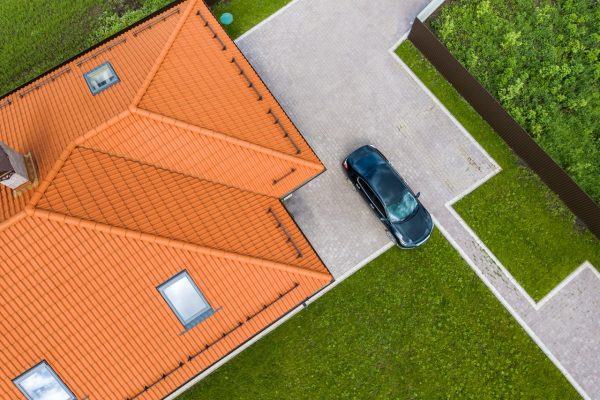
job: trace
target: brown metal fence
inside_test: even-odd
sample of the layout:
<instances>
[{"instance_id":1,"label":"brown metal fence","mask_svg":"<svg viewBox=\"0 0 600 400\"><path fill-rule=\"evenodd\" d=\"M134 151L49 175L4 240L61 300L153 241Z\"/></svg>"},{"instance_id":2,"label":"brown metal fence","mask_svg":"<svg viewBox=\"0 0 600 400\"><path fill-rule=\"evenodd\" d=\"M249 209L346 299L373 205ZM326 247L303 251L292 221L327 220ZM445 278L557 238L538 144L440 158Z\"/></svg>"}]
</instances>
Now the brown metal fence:
<instances>
[{"instance_id":1,"label":"brown metal fence","mask_svg":"<svg viewBox=\"0 0 600 400\"><path fill-rule=\"evenodd\" d=\"M545 182L548 187L556 193L566 205L588 228L596 237L600 239L600 208L573 180L534 140L508 113L500 104L461 64L439 40L433 32L419 19L415 19L408 38L435 67L494 129L521 159Z\"/></svg>"}]
</instances>

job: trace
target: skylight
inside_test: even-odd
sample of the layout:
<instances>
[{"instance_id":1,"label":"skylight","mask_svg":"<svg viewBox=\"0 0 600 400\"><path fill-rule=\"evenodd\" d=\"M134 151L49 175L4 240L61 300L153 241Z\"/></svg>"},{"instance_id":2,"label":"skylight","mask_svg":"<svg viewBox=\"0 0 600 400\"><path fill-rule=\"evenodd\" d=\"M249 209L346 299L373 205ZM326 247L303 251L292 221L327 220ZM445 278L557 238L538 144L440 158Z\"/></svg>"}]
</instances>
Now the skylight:
<instances>
[{"instance_id":1,"label":"skylight","mask_svg":"<svg viewBox=\"0 0 600 400\"><path fill-rule=\"evenodd\" d=\"M95 95L111 86L119 81L119 79L110 63L108 61L83 75L93 95Z\"/></svg>"},{"instance_id":2,"label":"skylight","mask_svg":"<svg viewBox=\"0 0 600 400\"><path fill-rule=\"evenodd\" d=\"M14 380L14 382L28 400L77 400L73 394L61 380L58 376L46 362L43 361L27 371Z\"/></svg>"},{"instance_id":3,"label":"skylight","mask_svg":"<svg viewBox=\"0 0 600 400\"><path fill-rule=\"evenodd\" d=\"M213 314L214 311L190 276L187 271L182 271L157 288L175 314L187 330L201 322Z\"/></svg>"}]
</instances>

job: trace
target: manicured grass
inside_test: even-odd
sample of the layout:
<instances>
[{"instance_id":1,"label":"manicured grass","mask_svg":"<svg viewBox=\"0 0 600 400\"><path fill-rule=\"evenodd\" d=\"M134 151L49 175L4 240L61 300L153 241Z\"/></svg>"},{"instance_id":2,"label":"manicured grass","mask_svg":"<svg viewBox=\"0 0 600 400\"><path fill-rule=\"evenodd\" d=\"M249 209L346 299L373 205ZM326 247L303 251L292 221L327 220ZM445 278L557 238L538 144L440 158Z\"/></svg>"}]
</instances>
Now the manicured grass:
<instances>
[{"instance_id":1,"label":"manicured grass","mask_svg":"<svg viewBox=\"0 0 600 400\"><path fill-rule=\"evenodd\" d=\"M577 393L549 360L533 342L439 232L435 231L429 242L422 248L412 251L404 251L394 248L366 266L314 303L181 396L179 400L220 399L410 399L457 398L488 399L561 399L578 398Z\"/></svg>"},{"instance_id":2,"label":"manicured grass","mask_svg":"<svg viewBox=\"0 0 600 400\"><path fill-rule=\"evenodd\" d=\"M118 30L134 22L164 5L168 4L170 0L28 0L2 0L0 5L0 96L4 94L79 53Z\"/></svg>"},{"instance_id":3,"label":"manicured grass","mask_svg":"<svg viewBox=\"0 0 600 400\"><path fill-rule=\"evenodd\" d=\"M373 398L578 398L576 392L439 233L435 233L425 248L409 252L393 249L370 264L190 391L181 399ZM0 92L6 92L84 49L122 24L107 11L105 2L99 0L35 1L6 0L0 4L0 67ZM227 29L234 38L289 1L232 0L229 4L216 5L216 16L225 11L233 12L236 22ZM125 12L124 19L130 22L131 14Z\"/></svg>"},{"instance_id":4,"label":"manicured grass","mask_svg":"<svg viewBox=\"0 0 600 400\"><path fill-rule=\"evenodd\" d=\"M212 11L216 18L219 18L223 13L228 12L233 14L234 18L234 22L230 25L224 27L230 36L235 39L248 30L260 22L291 1L292 0L233 0L223 1L223 0L211 7Z\"/></svg>"},{"instance_id":5,"label":"manicured grass","mask_svg":"<svg viewBox=\"0 0 600 400\"><path fill-rule=\"evenodd\" d=\"M396 52L433 93L502 167L503 171L454 206L457 211L534 299L539 300L586 259L600 269L600 242L589 231L581 232L575 227L575 218L556 196L527 168L521 166L517 158L496 133L417 50L410 42L404 42Z\"/></svg>"},{"instance_id":6,"label":"manicured grass","mask_svg":"<svg viewBox=\"0 0 600 400\"><path fill-rule=\"evenodd\" d=\"M109 2L113 6L101 16L98 28L92 33L92 41L98 42L124 29L154 12L174 2L174 0L110 0Z\"/></svg>"}]
</instances>

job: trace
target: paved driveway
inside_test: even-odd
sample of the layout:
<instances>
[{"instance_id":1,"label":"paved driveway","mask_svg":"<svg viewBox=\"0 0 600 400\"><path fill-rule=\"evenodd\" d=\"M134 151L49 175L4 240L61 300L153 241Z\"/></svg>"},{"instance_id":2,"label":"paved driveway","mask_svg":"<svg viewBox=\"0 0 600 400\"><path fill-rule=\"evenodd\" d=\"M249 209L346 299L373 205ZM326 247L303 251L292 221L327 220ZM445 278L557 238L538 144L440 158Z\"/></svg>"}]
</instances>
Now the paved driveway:
<instances>
[{"instance_id":1,"label":"paved driveway","mask_svg":"<svg viewBox=\"0 0 600 400\"><path fill-rule=\"evenodd\" d=\"M388 51L409 28L411 17L400 20L387 17L391 15L415 15L427 2L422 0L404 1L379 1L377 7L372 2L303 0L286 10L262 28L239 41L239 45L287 111L328 169L326 173L295 193L286 205L334 275L339 277L368 256L390 243L381 225L344 177L340 162L348 153L363 144L370 143L383 150L415 191L421 191L424 204L430 208L441 206L496 170L495 164L447 116L422 90ZM389 11L377 17L365 18L375 9ZM355 7L357 3L370 5Z\"/></svg>"},{"instance_id":2,"label":"paved driveway","mask_svg":"<svg viewBox=\"0 0 600 400\"><path fill-rule=\"evenodd\" d=\"M391 245L382 226L345 178L340 164L347 153L368 142L380 147L416 192L422 192L421 199L436 220L436 225L517 320L579 390L587 396L600 399L600 281L592 266L586 266L573 275L564 286L545 301L537 304L531 299L451 207L453 203L498 172L498 166L423 88L397 58L389 52L410 29L410 23L428 0L297 0L268 21L238 40L238 44L328 168L326 172L296 192L286 205L319 254L336 278L342 277L364 261Z\"/></svg>"}]
</instances>

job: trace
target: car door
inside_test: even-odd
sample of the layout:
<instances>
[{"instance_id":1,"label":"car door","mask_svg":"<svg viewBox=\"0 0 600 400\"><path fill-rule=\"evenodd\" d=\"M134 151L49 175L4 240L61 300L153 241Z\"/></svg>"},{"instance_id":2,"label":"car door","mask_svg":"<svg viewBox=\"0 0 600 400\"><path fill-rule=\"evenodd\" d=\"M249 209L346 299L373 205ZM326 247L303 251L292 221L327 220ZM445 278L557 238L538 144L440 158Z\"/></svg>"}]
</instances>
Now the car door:
<instances>
[{"instance_id":1,"label":"car door","mask_svg":"<svg viewBox=\"0 0 600 400\"><path fill-rule=\"evenodd\" d=\"M371 207L376 213L379 218L383 221L387 223L387 219L383 205L377 196L370 187L360 176L357 180L357 182L361 190L369 202Z\"/></svg>"}]
</instances>

